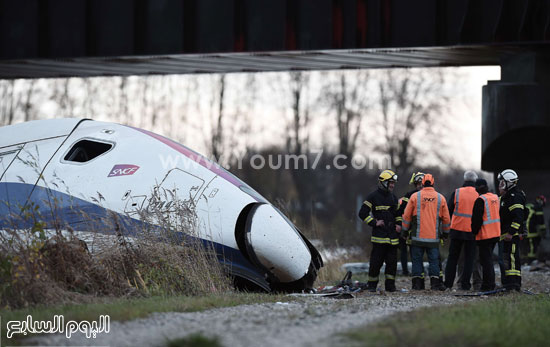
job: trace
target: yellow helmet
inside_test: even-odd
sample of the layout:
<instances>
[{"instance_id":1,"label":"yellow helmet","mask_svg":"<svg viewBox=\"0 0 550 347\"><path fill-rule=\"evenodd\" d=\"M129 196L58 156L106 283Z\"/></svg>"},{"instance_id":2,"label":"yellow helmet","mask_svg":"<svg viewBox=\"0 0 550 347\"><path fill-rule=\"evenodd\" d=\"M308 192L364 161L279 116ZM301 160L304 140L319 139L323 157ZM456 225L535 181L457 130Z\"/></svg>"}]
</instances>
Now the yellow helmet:
<instances>
[{"instance_id":1,"label":"yellow helmet","mask_svg":"<svg viewBox=\"0 0 550 347\"><path fill-rule=\"evenodd\" d=\"M381 185L386 189L388 189L388 182L396 182L398 177L397 176L392 170L385 170L380 173L380 174L378 179Z\"/></svg>"},{"instance_id":2,"label":"yellow helmet","mask_svg":"<svg viewBox=\"0 0 550 347\"><path fill-rule=\"evenodd\" d=\"M413 173L409 182L410 185L415 185L413 184L421 183L423 178L425 174L426 173L420 172L415 172L417 173Z\"/></svg>"}]
</instances>

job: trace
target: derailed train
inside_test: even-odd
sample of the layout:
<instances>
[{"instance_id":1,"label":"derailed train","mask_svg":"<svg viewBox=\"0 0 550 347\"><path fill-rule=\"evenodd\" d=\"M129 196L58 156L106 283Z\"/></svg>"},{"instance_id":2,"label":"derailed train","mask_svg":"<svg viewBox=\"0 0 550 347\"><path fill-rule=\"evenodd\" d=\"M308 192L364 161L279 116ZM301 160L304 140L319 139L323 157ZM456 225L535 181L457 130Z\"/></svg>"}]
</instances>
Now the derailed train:
<instances>
[{"instance_id":1,"label":"derailed train","mask_svg":"<svg viewBox=\"0 0 550 347\"><path fill-rule=\"evenodd\" d=\"M18 227L25 227L25 220L5 217L21 214L25 207L32 205L43 217L47 228L61 222L63 227L80 232L90 232L90 225L82 216L87 215L101 221L101 216L118 215L123 220L140 221L140 212L154 204L170 213L170 202L153 197L155 191L164 190L184 201L192 208L196 218L196 237L214 246L219 260L241 285L267 290L299 291L311 287L323 262L319 252L281 212L253 189L224 169L179 143L148 131L118 124L82 119L53 119L27 122L0 128L0 217L0 228L12 227L15 219ZM51 212L51 201L56 201L54 217Z\"/></svg>"}]
</instances>

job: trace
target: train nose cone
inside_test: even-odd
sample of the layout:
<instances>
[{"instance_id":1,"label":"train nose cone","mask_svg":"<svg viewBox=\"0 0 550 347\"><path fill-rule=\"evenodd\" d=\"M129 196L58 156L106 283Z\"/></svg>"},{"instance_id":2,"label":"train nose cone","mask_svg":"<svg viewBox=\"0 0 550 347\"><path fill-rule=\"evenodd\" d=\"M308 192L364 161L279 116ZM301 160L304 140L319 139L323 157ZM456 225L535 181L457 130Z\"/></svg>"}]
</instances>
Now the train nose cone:
<instances>
[{"instance_id":1,"label":"train nose cone","mask_svg":"<svg viewBox=\"0 0 550 347\"><path fill-rule=\"evenodd\" d=\"M308 271L311 260L311 255L307 246L301 237L287 221L273 206L266 204L262 204L257 207L251 216L249 232L247 233L248 243L251 247L257 259L263 266L277 277L282 282L291 282L302 278Z\"/></svg>"}]
</instances>

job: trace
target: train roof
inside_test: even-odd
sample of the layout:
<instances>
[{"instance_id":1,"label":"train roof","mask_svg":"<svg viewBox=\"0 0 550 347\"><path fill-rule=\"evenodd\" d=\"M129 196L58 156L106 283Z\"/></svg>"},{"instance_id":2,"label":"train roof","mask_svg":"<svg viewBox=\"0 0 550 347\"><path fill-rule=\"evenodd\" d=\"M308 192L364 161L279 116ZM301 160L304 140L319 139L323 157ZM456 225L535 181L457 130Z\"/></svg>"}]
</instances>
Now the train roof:
<instances>
[{"instance_id":1,"label":"train roof","mask_svg":"<svg viewBox=\"0 0 550 347\"><path fill-rule=\"evenodd\" d=\"M64 118L60 119L55 119L37 120L1 127L0 128L0 148L7 147L28 142L37 141L37 140L69 135L79 123L86 119L81 118Z\"/></svg>"}]
</instances>

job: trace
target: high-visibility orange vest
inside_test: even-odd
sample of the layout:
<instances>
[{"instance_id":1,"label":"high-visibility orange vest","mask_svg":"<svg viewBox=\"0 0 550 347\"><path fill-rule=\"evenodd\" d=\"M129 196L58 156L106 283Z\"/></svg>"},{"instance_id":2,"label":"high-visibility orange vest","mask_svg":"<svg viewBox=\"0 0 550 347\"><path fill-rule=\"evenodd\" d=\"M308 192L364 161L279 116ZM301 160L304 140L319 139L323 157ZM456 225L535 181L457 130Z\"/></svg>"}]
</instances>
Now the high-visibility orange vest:
<instances>
[{"instance_id":1,"label":"high-visibility orange vest","mask_svg":"<svg viewBox=\"0 0 550 347\"><path fill-rule=\"evenodd\" d=\"M479 196L479 195L473 186L468 186L466 187L461 187L455 191L455 200L454 202L455 206L453 214L451 218L451 229L466 232L471 232L471 221L473 208L475 201Z\"/></svg>"},{"instance_id":2,"label":"high-visibility orange vest","mask_svg":"<svg viewBox=\"0 0 550 347\"><path fill-rule=\"evenodd\" d=\"M416 218L416 230L412 230L411 238L413 242L439 243L440 235L440 231L447 233L449 232L449 224L450 220L446 200L442 195L435 191L433 187L424 187L422 190L412 195L403 215L403 226L405 230L409 230L413 218Z\"/></svg>"},{"instance_id":3,"label":"high-visibility orange vest","mask_svg":"<svg viewBox=\"0 0 550 347\"><path fill-rule=\"evenodd\" d=\"M480 231L476 236L476 240L482 240L499 237L501 232L500 227L500 216L499 214L500 204L498 196L492 193L487 193L480 196L484 202L484 206L483 223L481 227Z\"/></svg>"}]
</instances>

